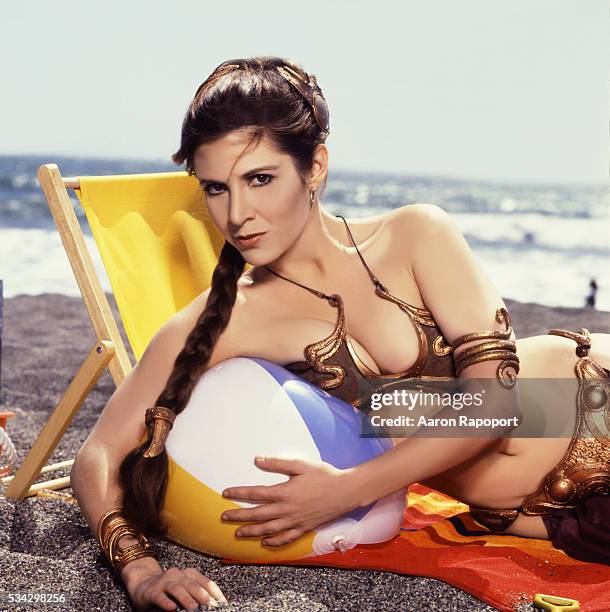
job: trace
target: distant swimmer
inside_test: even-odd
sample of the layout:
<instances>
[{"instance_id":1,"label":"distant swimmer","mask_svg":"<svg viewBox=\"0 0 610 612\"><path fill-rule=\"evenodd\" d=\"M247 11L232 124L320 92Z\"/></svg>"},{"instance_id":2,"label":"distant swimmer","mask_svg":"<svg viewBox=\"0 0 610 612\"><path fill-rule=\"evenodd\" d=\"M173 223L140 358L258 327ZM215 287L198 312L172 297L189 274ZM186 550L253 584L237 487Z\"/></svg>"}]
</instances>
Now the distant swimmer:
<instances>
[{"instance_id":1,"label":"distant swimmer","mask_svg":"<svg viewBox=\"0 0 610 612\"><path fill-rule=\"evenodd\" d=\"M587 296L585 300L585 307L595 309L596 295L598 288L595 278L592 278L589 284L590 292Z\"/></svg>"}]
</instances>

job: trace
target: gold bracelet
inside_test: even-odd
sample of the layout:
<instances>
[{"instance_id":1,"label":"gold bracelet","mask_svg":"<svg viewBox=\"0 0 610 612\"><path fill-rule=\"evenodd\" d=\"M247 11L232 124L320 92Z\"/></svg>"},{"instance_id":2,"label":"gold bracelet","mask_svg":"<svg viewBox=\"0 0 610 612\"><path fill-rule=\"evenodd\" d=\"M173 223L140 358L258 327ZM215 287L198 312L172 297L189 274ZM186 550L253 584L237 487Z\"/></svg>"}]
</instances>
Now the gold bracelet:
<instances>
[{"instance_id":1,"label":"gold bracelet","mask_svg":"<svg viewBox=\"0 0 610 612\"><path fill-rule=\"evenodd\" d=\"M150 541L146 536L130 526L122 515L120 508L112 508L102 515L98 522L96 532L97 538L104 553L117 575L119 575L124 566L137 559L147 556L155 557ZM138 543L121 548L118 542L125 535L130 535L138 539Z\"/></svg>"}]
</instances>

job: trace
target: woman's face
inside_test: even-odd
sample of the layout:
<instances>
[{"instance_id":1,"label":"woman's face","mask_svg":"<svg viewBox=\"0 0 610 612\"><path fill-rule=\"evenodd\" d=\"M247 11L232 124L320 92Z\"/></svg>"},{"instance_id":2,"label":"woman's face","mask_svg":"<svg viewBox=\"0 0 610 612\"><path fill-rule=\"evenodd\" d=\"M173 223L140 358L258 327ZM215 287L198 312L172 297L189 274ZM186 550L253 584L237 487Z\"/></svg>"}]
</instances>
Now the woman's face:
<instances>
[{"instance_id":1,"label":"woman's face","mask_svg":"<svg viewBox=\"0 0 610 612\"><path fill-rule=\"evenodd\" d=\"M212 143L200 145L195 151L193 163L194 173L206 193L207 205L213 221L228 242L237 248L247 262L253 265L264 265L277 259L294 243L302 231L309 213L309 189L297 171L291 156L278 151L268 137L264 136L256 146L251 146L243 153L252 136L246 132L236 130ZM247 241L239 238L255 233L264 233L259 239Z\"/></svg>"}]
</instances>

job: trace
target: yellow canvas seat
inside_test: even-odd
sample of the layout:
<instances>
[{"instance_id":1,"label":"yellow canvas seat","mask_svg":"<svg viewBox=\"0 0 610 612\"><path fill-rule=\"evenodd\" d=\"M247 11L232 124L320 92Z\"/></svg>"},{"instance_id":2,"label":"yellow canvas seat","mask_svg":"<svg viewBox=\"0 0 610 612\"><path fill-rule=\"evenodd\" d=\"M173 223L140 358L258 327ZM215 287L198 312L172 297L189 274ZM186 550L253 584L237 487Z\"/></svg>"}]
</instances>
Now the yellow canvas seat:
<instances>
[{"instance_id":1,"label":"yellow canvas seat","mask_svg":"<svg viewBox=\"0 0 610 612\"><path fill-rule=\"evenodd\" d=\"M74 460L43 467L91 389L107 365L117 387L132 367L87 247L67 190L73 188L83 207L112 288L126 333L136 359L140 358L150 340L162 324L208 287L224 240L210 219L202 192L195 177L182 172L63 178L56 164L39 166L38 177L62 240L95 332L97 340L17 472L2 480L9 483L4 495L19 500L44 488L58 489L69 485L69 476L30 486L39 475L56 468L70 466Z\"/></svg>"}]
</instances>

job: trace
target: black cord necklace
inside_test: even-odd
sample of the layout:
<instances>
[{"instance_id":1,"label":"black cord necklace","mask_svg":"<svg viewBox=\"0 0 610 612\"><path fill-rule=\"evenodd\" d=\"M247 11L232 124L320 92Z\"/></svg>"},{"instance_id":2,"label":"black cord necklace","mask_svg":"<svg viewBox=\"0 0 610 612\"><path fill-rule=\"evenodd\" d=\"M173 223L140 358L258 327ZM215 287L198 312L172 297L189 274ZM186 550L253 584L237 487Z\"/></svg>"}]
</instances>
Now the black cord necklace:
<instances>
[{"instance_id":1,"label":"black cord necklace","mask_svg":"<svg viewBox=\"0 0 610 612\"><path fill-rule=\"evenodd\" d=\"M332 304L336 301L335 294L329 295L283 276L265 265L265 267L268 271L282 279L292 283L305 289L322 299L326 299ZM369 268L361 254L356 244L350 229L344 217L340 215L335 216L342 219L345 224L352 243L355 248L358 255L368 272L370 277L376 288L386 291L385 287L382 284Z\"/></svg>"}]
</instances>

